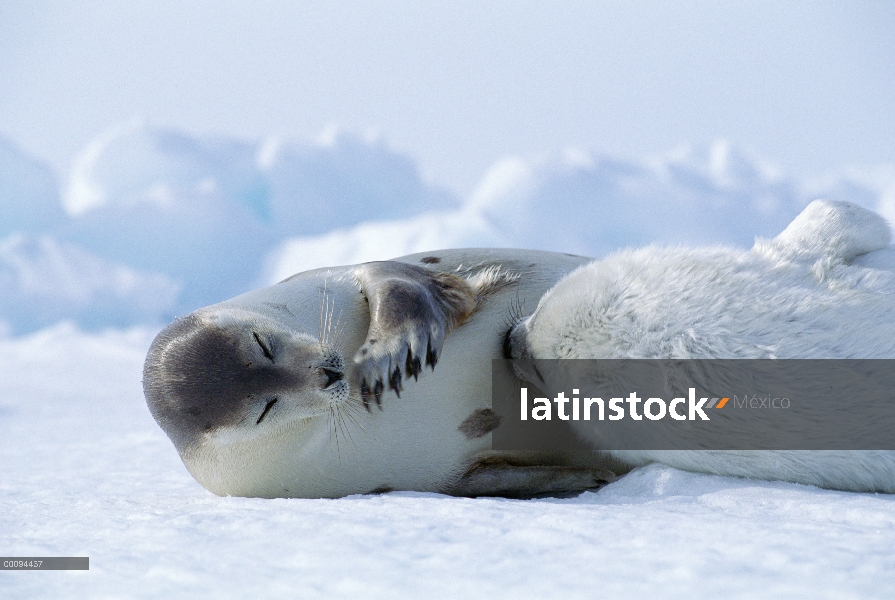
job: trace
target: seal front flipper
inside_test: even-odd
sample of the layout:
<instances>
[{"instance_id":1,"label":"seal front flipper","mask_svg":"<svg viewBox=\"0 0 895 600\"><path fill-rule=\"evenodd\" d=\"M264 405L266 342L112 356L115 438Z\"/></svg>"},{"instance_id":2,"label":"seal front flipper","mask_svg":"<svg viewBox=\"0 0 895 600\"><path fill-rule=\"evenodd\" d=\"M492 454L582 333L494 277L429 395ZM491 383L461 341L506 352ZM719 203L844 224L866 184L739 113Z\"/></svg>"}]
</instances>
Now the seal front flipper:
<instances>
[{"instance_id":1,"label":"seal front flipper","mask_svg":"<svg viewBox=\"0 0 895 600\"><path fill-rule=\"evenodd\" d=\"M365 342L355 355L355 382L359 385L362 399L368 410L371 397L381 406L381 397L386 386L400 395L403 385L403 377L418 377L424 364L434 369L441 351L445 335L454 327L469 317L476 307L476 292L466 280L456 275L431 271L418 266L394 261L365 263L354 269L353 274L359 286L369 303L370 313L370 325Z\"/></svg>"}]
</instances>

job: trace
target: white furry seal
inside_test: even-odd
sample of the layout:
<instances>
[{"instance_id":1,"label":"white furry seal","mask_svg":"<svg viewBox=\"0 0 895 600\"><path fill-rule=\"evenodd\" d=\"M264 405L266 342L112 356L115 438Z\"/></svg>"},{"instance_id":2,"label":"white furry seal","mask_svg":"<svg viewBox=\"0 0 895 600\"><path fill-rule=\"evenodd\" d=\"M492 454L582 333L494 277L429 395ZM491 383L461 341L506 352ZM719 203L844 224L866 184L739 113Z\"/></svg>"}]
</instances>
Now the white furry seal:
<instances>
[{"instance_id":1,"label":"white furry seal","mask_svg":"<svg viewBox=\"0 0 895 600\"><path fill-rule=\"evenodd\" d=\"M190 473L206 488L220 495L275 497L330 497L389 490L435 491L465 495L524 495L599 487L610 476L591 458L576 463L573 457L506 456L491 452L490 433L500 422L491 409L491 359L502 357L502 346L514 306L531 305L560 278L591 259L547 252L479 249L443 251L354 266L322 269L299 274L279 283L197 311L165 328L153 342L144 367L144 391L151 413L172 440ZM384 410L368 411L373 402ZM425 363L434 371L421 374ZM405 386L408 376L419 380Z\"/></svg>"},{"instance_id":2,"label":"white furry seal","mask_svg":"<svg viewBox=\"0 0 895 600\"><path fill-rule=\"evenodd\" d=\"M512 329L506 342L510 356L519 358L895 358L895 250L889 247L889 227L880 216L851 204L815 200L780 235L771 240L759 239L750 251L721 248L686 249L653 247L619 252L574 271L543 296L536 310ZM790 481L843 490L895 492L895 451L660 451L611 451L612 455L633 467L655 461L692 471ZM583 437L595 442L601 439L599 422L580 422L576 428ZM551 386L534 373L521 374L535 385Z\"/></svg>"}]
</instances>

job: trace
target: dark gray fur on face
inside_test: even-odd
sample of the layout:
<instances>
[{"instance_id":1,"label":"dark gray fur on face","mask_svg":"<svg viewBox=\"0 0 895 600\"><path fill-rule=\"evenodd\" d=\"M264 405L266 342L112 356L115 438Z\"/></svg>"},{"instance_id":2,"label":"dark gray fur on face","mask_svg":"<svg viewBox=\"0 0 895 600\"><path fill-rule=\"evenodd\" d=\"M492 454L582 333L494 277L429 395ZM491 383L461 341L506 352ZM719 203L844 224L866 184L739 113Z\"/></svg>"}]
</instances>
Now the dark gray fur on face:
<instances>
[{"instance_id":1,"label":"dark gray fur on face","mask_svg":"<svg viewBox=\"0 0 895 600\"><path fill-rule=\"evenodd\" d=\"M217 326L204 324L194 315L174 322L159 334L150 348L144 368L143 387L148 406L153 416L181 451L195 442L201 434L221 427L238 423L245 419L253 401L264 403L275 397L277 393L304 384L296 371L279 366L274 361L247 355L246 346L253 340L241 340L235 336L241 332L227 331ZM272 346L276 341L267 341Z\"/></svg>"}]
</instances>

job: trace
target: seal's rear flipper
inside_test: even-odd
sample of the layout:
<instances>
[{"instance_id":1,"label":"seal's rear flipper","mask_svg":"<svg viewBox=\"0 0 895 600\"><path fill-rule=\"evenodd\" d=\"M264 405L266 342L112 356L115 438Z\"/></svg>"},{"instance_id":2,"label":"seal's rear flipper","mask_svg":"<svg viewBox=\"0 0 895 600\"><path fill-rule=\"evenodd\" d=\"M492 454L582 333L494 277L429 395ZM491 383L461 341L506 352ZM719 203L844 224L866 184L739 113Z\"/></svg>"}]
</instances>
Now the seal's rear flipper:
<instances>
[{"instance_id":1,"label":"seal's rear flipper","mask_svg":"<svg viewBox=\"0 0 895 600\"><path fill-rule=\"evenodd\" d=\"M807 206L778 236L771 240L757 239L753 251L778 259L812 262L823 260L846 263L861 255L886 248L890 240L889 226L883 217L871 211L850 203L825 200L816 200Z\"/></svg>"},{"instance_id":2,"label":"seal's rear flipper","mask_svg":"<svg viewBox=\"0 0 895 600\"><path fill-rule=\"evenodd\" d=\"M542 494L554 494L573 493L597 489L615 480L615 475L603 469L557 466L515 466L502 461L487 460L475 464L448 493L452 495L473 497L482 496L492 496L518 498L530 497Z\"/></svg>"},{"instance_id":3,"label":"seal's rear flipper","mask_svg":"<svg viewBox=\"0 0 895 600\"><path fill-rule=\"evenodd\" d=\"M424 364L434 368L440 354L445 336L453 327L467 319L476 307L476 290L464 279L456 275L431 271L415 265L393 261L368 263L358 266L353 273L370 306L370 324L366 340L354 357L356 382L359 386L364 403L368 408L371 397L380 405L382 393L386 386L400 394L403 376L418 376Z\"/></svg>"}]
</instances>

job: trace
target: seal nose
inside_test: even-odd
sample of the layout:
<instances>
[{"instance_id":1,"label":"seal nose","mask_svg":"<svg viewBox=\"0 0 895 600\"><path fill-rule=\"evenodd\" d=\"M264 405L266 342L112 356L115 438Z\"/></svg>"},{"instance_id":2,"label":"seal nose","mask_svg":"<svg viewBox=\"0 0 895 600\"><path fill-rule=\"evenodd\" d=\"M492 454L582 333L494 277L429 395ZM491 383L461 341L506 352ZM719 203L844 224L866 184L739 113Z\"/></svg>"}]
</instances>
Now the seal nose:
<instances>
[{"instance_id":1,"label":"seal nose","mask_svg":"<svg viewBox=\"0 0 895 600\"><path fill-rule=\"evenodd\" d=\"M331 369L325 368L321 368L322 372L326 375L327 379L323 389L330 387L334 383L343 379L345 375L340 371L336 371Z\"/></svg>"},{"instance_id":2,"label":"seal nose","mask_svg":"<svg viewBox=\"0 0 895 600\"><path fill-rule=\"evenodd\" d=\"M516 359L526 357L528 353L527 345L525 340L526 330L525 324L527 320L526 318L515 323L506 333L504 337L502 347L504 359Z\"/></svg>"}]
</instances>

